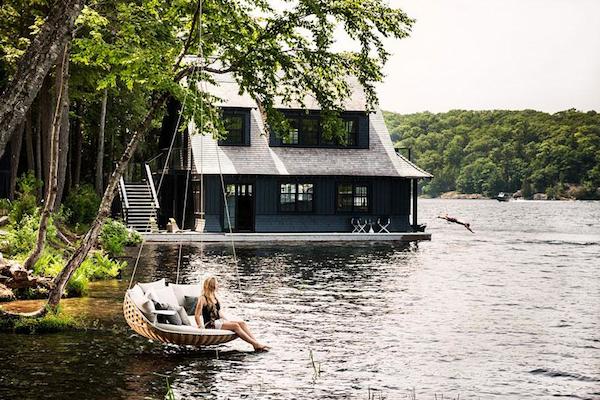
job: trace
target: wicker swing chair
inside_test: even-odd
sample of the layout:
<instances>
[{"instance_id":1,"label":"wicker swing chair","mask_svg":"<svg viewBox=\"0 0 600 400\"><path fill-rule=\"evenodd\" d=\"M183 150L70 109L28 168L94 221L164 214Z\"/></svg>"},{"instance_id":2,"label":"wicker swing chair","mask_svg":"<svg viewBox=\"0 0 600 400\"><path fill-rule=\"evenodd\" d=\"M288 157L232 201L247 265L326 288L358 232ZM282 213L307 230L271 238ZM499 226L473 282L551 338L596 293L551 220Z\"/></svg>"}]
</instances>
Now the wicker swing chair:
<instances>
[{"instance_id":1,"label":"wicker swing chair","mask_svg":"<svg viewBox=\"0 0 600 400\"><path fill-rule=\"evenodd\" d=\"M159 327L151 322L146 317L136 305L127 291L125 295L123 306L124 317L129 326L138 334L151 340L178 345L205 346L221 344L234 340L238 337L234 332L225 330L211 329L200 329L189 326L189 332L181 332L177 327L167 328L163 324Z\"/></svg>"}]
</instances>

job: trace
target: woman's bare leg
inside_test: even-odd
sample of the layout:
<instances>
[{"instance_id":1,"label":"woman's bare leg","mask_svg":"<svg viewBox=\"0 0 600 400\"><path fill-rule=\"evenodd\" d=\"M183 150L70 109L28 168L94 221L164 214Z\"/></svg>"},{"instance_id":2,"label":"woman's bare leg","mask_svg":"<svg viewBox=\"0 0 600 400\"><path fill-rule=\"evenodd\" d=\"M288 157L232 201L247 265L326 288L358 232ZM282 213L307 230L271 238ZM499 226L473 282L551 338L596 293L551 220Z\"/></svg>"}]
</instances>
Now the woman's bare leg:
<instances>
[{"instance_id":1,"label":"woman's bare leg","mask_svg":"<svg viewBox=\"0 0 600 400\"><path fill-rule=\"evenodd\" d=\"M249 343L253 346L255 350L265 348L265 346L259 343L254 339L250 336L243 330L238 322L224 322L221 329L230 330L234 332L243 340Z\"/></svg>"},{"instance_id":2,"label":"woman's bare leg","mask_svg":"<svg viewBox=\"0 0 600 400\"><path fill-rule=\"evenodd\" d=\"M244 321L234 321L232 322L236 322L240 325L241 329L245 331L247 335L253 339L253 340L257 341L257 340L252 333L249 328L248 324Z\"/></svg>"}]
</instances>

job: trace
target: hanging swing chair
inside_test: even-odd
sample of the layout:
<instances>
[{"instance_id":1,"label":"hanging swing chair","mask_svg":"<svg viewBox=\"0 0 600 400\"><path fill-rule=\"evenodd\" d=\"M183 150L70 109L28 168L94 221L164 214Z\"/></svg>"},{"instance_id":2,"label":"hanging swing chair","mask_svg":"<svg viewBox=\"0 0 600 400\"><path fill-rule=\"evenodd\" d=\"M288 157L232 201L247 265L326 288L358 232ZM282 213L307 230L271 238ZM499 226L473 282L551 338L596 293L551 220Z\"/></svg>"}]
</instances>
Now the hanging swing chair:
<instances>
[{"instance_id":1,"label":"hanging swing chair","mask_svg":"<svg viewBox=\"0 0 600 400\"><path fill-rule=\"evenodd\" d=\"M133 301L129 289L125 296L123 307L124 316L127 323L136 333L148 339L160 342L179 345L204 346L214 345L226 343L235 339L238 337L234 332L226 330L210 329L205 329L199 328L193 325L174 325L162 324L150 321Z\"/></svg>"},{"instance_id":2,"label":"hanging swing chair","mask_svg":"<svg viewBox=\"0 0 600 400\"><path fill-rule=\"evenodd\" d=\"M221 344L234 340L238 337L234 332L226 330L210 329L202 329L194 326L182 325L173 325L172 328L164 326L169 324L159 324L150 322L133 301L128 292L125 296L123 307L124 316L129 326L138 334L151 340L178 345L205 346ZM180 331L183 329L187 331Z\"/></svg>"},{"instance_id":3,"label":"hanging swing chair","mask_svg":"<svg viewBox=\"0 0 600 400\"><path fill-rule=\"evenodd\" d=\"M179 271L181 262L182 242L179 243L179 249L177 265L177 276L175 285L167 285L163 279L157 282L149 283L138 283L131 288L133 282L144 244L143 240L140 246L130 282L129 287L124 296L123 311L126 322L136 333L148 339L164 343L180 345L203 346L223 344L239 337L233 332L228 330L206 329L201 326L197 326L194 316L188 316L190 325L177 325L158 322L160 316L171 316L182 311L184 295L191 297L200 295L201 289L199 285L179 285ZM186 92L170 145L162 171L160 180L156 192L160 192L164 176L173 147L187 98ZM198 48L200 60L204 60L202 45L202 6L203 0L199 0L199 44ZM201 214L200 221L196 221L196 230L204 231L204 210L203 193L201 193ZM190 171L188 170L186 184L182 221L182 228L185 227L185 217ZM166 303L179 310L155 310L154 303L157 299L161 303ZM232 240L233 255L236 266L237 277L237 258L235 250L235 245ZM201 98L200 109L200 121L203 117L203 101ZM202 77L203 69L201 61L198 75ZM223 177L221 172L222 192L225 197ZM225 201L227 218L230 219L229 210ZM192 76L196 70L196 64L193 65ZM203 179L202 168L200 170L201 181ZM204 150L200 148L200 158Z\"/></svg>"}]
</instances>

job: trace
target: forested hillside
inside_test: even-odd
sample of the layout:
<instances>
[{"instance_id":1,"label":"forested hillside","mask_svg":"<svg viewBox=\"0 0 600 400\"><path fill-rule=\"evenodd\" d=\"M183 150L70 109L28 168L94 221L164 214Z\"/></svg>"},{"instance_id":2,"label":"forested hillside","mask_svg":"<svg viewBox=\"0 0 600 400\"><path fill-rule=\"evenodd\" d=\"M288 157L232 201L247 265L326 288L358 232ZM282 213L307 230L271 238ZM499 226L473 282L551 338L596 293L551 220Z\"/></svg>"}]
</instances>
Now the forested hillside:
<instances>
[{"instance_id":1,"label":"forested hillside","mask_svg":"<svg viewBox=\"0 0 600 400\"><path fill-rule=\"evenodd\" d=\"M600 114L593 111L585 112L571 110L550 114L531 110L519 111L468 111L457 110L444 113L435 114L427 112L406 115L384 112L387 125L396 147L411 147L413 158L419 166L432 173L436 177L424 185L423 193L436 197L443 192L458 190L463 193L481 193L487 195L494 195L501 191L514 192L521 189L526 197L535 192L544 192L551 198L565 197L588 198L597 198L600 185Z\"/></svg>"}]
</instances>

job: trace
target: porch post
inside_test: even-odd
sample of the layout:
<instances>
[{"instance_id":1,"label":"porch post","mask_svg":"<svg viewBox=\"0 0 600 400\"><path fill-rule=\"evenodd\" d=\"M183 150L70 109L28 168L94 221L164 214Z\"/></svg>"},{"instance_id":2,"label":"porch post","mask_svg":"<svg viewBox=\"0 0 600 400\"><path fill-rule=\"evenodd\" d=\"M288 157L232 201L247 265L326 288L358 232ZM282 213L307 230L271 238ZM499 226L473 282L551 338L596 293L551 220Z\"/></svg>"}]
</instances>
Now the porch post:
<instances>
[{"instance_id":1,"label":"porch post","mask_svg":"<svg viewBox=\"0 0 600 400\"><path fill-rule=\"evenodd\" d=\"M413 213L412 219L413 231L417 231L418 225L418 211L417 207L418 189L418 180L416 179L412 179L412 215Z\"/></svg>"}]
</instances>

